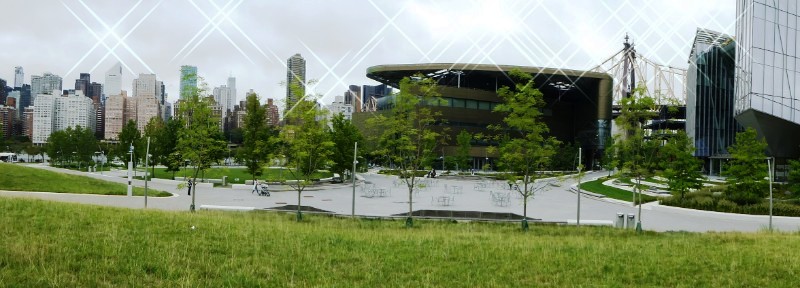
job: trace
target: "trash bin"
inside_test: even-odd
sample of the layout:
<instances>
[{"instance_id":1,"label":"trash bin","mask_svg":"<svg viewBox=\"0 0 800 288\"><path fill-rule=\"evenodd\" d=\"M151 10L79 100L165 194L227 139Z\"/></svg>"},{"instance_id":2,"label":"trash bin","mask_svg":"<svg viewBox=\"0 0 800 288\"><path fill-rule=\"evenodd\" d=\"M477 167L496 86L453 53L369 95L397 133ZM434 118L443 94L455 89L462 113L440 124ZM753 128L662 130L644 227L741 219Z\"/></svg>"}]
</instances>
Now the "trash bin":
<instances>
[{"instance_id":1,"label":"trash bin","mask_svg":"<svg viewBox=\"0 0 800 288\"><path fill-rule=\"evenodd\" d=\"M635 227L635 214L631 213L629 213L628 216L626 226L627 229L634 229Z\"/></svg>"},{"instance_id":2,"label":"trash bin","mask_svg":"<svg viewBox=\"0 0 800 288\"><path fill-rule=\"evenodd\" d=\"M623 213L617 213L617 217L615 221L615 227L618 228L625 228L625 214Z\"/></svg>"}]
</instances>

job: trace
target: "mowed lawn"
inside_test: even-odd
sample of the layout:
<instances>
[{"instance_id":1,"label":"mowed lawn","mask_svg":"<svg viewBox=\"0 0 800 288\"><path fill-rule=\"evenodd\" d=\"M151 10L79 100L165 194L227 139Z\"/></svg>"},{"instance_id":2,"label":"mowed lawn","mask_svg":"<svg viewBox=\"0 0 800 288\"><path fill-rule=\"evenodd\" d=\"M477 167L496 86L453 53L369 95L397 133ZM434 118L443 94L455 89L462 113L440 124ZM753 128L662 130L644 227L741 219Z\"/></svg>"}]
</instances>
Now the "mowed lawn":
<instances>
[{"instance_id":1,"label":"mowed lawn","mask_svg":"<svg viewBox=\"0 0 800 288\"><path fill-rule=\"evenodd\" d=\"M244 168L215 167L208 169L203 173L198 176L199 178L214 179L222 179L223 176L227 176L227 183L242 184L247 180L252 180L252 175ZM294 179L289 169L265 168L262 175L257 178L261 180L276 181ZM167 172L165 168L155 168L155 178L170 179L174 177L191 177L195 171L191 168L178 170L173 175L173 172ZM332 172L320 171L314 174L313 178L319 179L332 177Z\"/></svg>"},{"instance_id":2,"label":"mowed lawn","mask_svg":"<svg viewBox=\"0 0 800 288\"><path fill-rule=\"evenodd\" d=\"M608 179L601 178L589 182L585 182L580 185L581 189L594 193L601 194L614 199L625 201L632 202L634 193L630 191L625 190L614 187L608 186L601 184ZM658 200L658 198L652 196L646 195L641 195L642 199L642 202L646 203ZM636 198L637 203L638 201L639 195L637 193Z\"/></svg>"},{"instance_id":3,"label":"mowed lawn","mask_svg":"<svg viewBox=\"0 0 800 288\"><path fill-rule=\"evenodd\" d=\"M0 198L0 227L3 238L0 250L0 286L15 287L405 287L760 287L797 287L800 271L800 234L684 233L645 233L641 235L608 227L534 226L527 232L521 232L516 224L428 222L417 220L415 228L405 229L402 221L344 219L310 215L304 223L293 222L294 215L259 212L175 212L123 209L15 198Z\"/></svg>"},{"instance_id":4,"label":"mowed lawn","mask_svg":"<svg viewBox=\"0 0 800 288\"><path fill-rule=\"evenodd\" d=\"M127 195L127 186L123 184L106 181L84 176L63 173L47 170L28 167L17 164L0 163L0 190L46 192L88 194L111 195ZM158 190L148 189L148 196L162 197L171 196L172 194ZM144 194L144 188L138 187L134 187L134 195L140 196Z\"/></svg>"}]
</instances>

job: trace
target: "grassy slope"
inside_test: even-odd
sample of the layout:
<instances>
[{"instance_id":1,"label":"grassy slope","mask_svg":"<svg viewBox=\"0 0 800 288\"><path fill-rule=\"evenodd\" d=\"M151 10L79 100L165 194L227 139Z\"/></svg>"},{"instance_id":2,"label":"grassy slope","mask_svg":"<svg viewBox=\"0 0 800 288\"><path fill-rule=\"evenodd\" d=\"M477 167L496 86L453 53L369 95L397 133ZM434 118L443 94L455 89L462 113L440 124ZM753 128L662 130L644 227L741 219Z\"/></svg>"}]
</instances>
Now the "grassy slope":
<instances>
[{"instance_id":1,"label":"grassy slope","mask_svg":"<svg viewBox=\"0 0 800 288\"><path fill-rule=\"evenodd\" d=\"M26 167L22 165L14 164L0 163L0 190L21 191L31 191L65 193L93 194L108 195L125 195L127 192L127 186L123 184L110 182L84 176L75 175L34 168ZM148 196L163 197L172 195L166 192L150 189L148 189ZM134 187L134 195L144 195L144 189L140 187Z\"/></svg>"},{"instance_id":2,"label":"grassy slope","mask_svg":"<svg viewBox=\"0 0 800 288\"><path fill-rule=\"evenodd\" d=\"M591 192L601 194L611 198L620 200L625 201L632 201L632 193L633 192L613 187L606 186L601 183L607 179L601 178L596 180L587 182L581 184L581 189ZM642 195L642 201L647 202L656 201L658 198L646 195ZM638 201L638 194L637 196L636 196Z\"/></svg>"},{"instance_id":3,"label":"grassy slope","mask_svg":"<svg viewBox=\"0 0 800 288\"><path fill-rule=\"evenodd\" d=\"M542 286L725 287L795 287L800 265L800 243L794 234L738 234L646 233L642 235L606 227L534 227L527 233L520 232L515 224L419 222L418 228L407 230L400 221L354 220L311 216L307 222L297 224L289 214L200 212L196 213L132 210L0 197L0 232L4 236L0 251L0 286L19 287L109 287L128 286L151 287L291 287L538 287Z\"/></svg>"},{"instance_id":4,"label":"grassy slope","mask_svg":"<svg viewBox=\"0 0 800 288\"><path fill-rule=\"evenodd\" d=\"M246 180L251 180L252 177L245 168L234 168L222 167L220 168L212 168L205 171L205 178L212 179L220 179L224 176L228 176L228 182L241 184ZM262 176L257 177L260 179L268 179L271 181L281 179L287 179L291 178L291 174L287 168L282 173L280 169L267 169L265 168ZM155 168L155 177L158 178L171 179L173 175L172 171L167 173L165 168ZM191 176L194 170L190 169L182 169L174 173L175 177ZM332 176L332 173L328 172L317 172L314 176L314 178L327 178ZM239 181L235 181L238 177Z\"/></svg>"}]
</instances>

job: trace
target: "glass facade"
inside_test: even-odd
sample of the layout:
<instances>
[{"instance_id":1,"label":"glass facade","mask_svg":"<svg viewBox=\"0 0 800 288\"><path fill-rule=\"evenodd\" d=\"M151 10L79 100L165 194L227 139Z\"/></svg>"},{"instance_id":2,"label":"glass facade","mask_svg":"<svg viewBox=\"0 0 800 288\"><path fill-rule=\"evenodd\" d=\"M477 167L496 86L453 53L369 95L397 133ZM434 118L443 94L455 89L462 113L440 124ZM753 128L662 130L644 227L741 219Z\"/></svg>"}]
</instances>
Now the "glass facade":
<instances>
[{"instance_id":1,"label":"glass facade","mask_svg":"<svg viewBox=\"0 0 800 288\"><path fill-rule=\"evenodd\" d=\"M794 134L800 130L800 98L797 94L796 85L800 85L800 28L800 7L796 0L737 0L737 8L736 38L738 45L736 53L735 108L736 119L744 126L753 127L767 140L770 155L780 157L795 157L800 155L800 149L792 138L797 138Z\"/></svg>"},{"instance_id":2,"label":"glass facade","mask_svg":"<svg viewBox=\"0 0 800 288\"><path fill-rule=\"evenodd\" d=\"M687 73L687 107L686 126L687 134L695 141L695 156L703 158L712 157L723 157L728 154L727 147L734 143L736 133L743 130L734 118L735 64L736 44L730 36L704 29L698 29L689 58L689 67Z\"/></svg>"}]
</instances>

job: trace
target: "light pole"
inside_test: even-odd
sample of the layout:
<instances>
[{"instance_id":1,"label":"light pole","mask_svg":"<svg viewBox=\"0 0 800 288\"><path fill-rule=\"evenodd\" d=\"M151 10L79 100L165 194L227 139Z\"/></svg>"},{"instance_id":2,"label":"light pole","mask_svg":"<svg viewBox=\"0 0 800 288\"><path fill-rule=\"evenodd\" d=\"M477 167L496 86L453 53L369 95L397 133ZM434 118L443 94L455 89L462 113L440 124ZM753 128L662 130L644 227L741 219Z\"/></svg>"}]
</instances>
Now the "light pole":
<instances>
[{"instance_id":1,"label":"light pole","mask_svg":"<svg viewBox=\"0 0 800 288\"><path fill-rule=\"evenodd\" d=\"M580 227L580 214L581 186L580 188L581 182L581 172L583 167L582 166L581 157L582 149L583 148L579 147L577 171L578 171L578 175L577 194L577 220L576 225Z\"/></svg>"},{"instance_id":2,"label":"light pole","mask_svg":"<svg viewBox=\"0 0 800 288\"><path fill-rule=\"evenodd\" d=\"M774 159L773 157L769 157L765 160L767 160L768 167L769 195L769 231L772 232L773 230L773 192L772 185L774 173L773 172L772 167L774 164Z\"/></svg>"},{"instance_id":3,"label":"light pole","mask_svg":"<svg viewBox=\"0 0 800 288\"><path fill-rule=\"evenodd\" d=\"M356 184L356 166L358 162L357 159L357 146L358 146L357 142L355 142L354 147L354 152L353 169L351 174L352 180L352 200L351 217L355 218L354 217L355 206Z\"/></svg>"},{"instance_id":4,"label":"light pole","mask_svg":"<svg viewBox=\"0 0 800 288\"><path fill-rule=\"evenodd\" d=\"M149 157L150 137L148 137L147 140L146 153L145 166L144 181L145 179L144 199L144 208L147 208L148 185L148 171Z\"/></svg>"},{"instance_id":5,"label":"light pole","mask_svg":"<svg viewBox=\"0 0 800 288\"><path fill-rule=\"evenodd\" d=\"M133 160L132 162L133 156L134 147L131 142L131 144L129 147L130 160L128 163L128 187L127 194L129 197L133 196L132 187L132 181L133 173L132 175L133 165Z\"/></svg>"}]
</instances>

